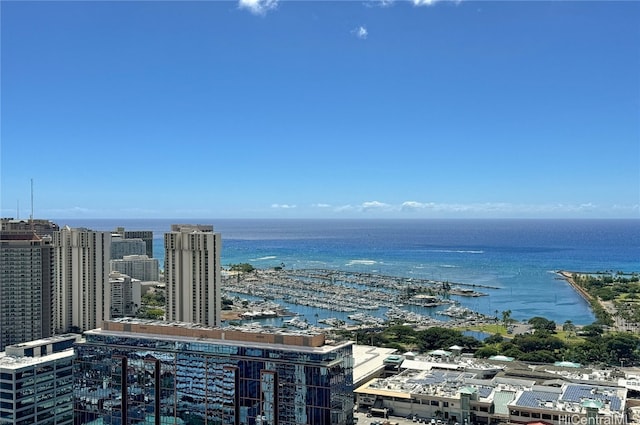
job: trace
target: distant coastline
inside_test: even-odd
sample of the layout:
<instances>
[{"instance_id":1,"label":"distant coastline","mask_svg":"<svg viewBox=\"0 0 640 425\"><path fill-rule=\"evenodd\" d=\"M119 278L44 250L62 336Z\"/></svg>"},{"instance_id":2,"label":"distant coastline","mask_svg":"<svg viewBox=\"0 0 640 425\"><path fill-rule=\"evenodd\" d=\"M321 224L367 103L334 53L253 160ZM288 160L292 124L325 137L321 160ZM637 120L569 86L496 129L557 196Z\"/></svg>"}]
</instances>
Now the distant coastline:
<instances>
[{"instance_id":1,"label":"distant coastline","mask_svg":"<svg viewBox=\"0 0 640 425\"><path fill-rule=\"evenodd\" d=\"M190 220L181 219L119 220L96 219L57 223L108 231L120 226L130 230L150 230L154 232L154 257L164 264L163 234L176 222L197 222L214 224L214 229L222 234L223 244L220 261L222 265L248 263L261 270L284 265L285 270L320 269L400 277L417 281L424 279L449 283L453 289L457 282L468 284L462 287L484 292L489 296L473 297L453 296L463 307L494 317L496 311L511 310L513 319L522 320L540 316L562 323L568 320L581 325L592 324L595 318L591 305L575 287L559 282L558 270L569 271L578 270L640 270L639 250L640 220L375 220L308 220L212 219ZM336 316L330 310L290 304L291 312L310 315L312 322L317 312L319 319ZM420 314L435 314L435 310L427 310Z\"/></svg>"}]
</instances>

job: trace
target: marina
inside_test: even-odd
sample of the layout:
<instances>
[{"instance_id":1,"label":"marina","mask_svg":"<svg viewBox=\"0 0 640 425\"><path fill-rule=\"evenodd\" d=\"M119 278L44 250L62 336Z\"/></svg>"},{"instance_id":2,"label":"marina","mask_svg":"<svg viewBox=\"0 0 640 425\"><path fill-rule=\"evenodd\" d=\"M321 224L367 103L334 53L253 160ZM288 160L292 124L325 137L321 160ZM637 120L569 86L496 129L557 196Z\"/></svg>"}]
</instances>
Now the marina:
<instances>
[{"instance_id":1,"label":"marina","mask_svg":"<svg viewBox=\"0 0 640 425\"><path fill-rule=\"evenodd\" d=\"M457 283L453 289L449 283L425 279L403 278L366 273L325 270L294 270L258 269L246 274L226 274L223 279L223 291L227 297L242 301L246 306L247 311L235 316L234 320L259 321L266 325L304 327L310 326L335 328L348 327L379 327L388 323L407 324L416 326L455 325L462 323L490 321L492 317L485 316L459 304L455 297L473 297L486 295L470 289L459 290L464 284ZM284 316L295 316L288 319Z\"/></svg>"}]
</instances>

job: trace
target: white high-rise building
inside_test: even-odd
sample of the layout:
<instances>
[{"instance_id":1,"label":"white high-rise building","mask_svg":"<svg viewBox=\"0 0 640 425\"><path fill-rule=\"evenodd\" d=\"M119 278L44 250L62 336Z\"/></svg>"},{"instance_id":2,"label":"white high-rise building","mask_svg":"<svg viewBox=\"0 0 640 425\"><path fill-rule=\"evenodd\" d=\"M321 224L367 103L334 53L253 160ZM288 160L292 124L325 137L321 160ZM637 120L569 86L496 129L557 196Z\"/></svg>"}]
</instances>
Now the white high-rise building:
<instances>
[{"instance_id":1,"label":"white high-rise building","mask_svg":"<svg viewBox=\"0 0 640 425\"><path fill-rule=\"evenodd\" d=\"M134 317L141 303L141 288L140 281L132 278L125 274L116 271L112 271L109 276L110 292L110 318L130 317Z\"/></svg>"},{"instance_id":2,"label":"white high-rise building","mask_svg":"<svg viewBox=\"0 0 640 425\"><path fill-rule=\"evenodd\" d=\"M150 258L146 255L127 255L120 259L111 260L111 271L117 271L127 275L134 279L147 282L148 281L158 281L159 277L159 263L158 259Z\"/></svg>"},{"instance_id":3,"label":"white high-rise building","mask_svg":"<svg viewBox=\"0 0 640 425\"><path fill-rule=\"evenodd\" d=\"M221 235L213 232L213 226L207 225L172 225L172 231L164 235L165 251L166 314L167 320L172 320L203 324L209 326L219 326L221 306L220 291L221 274L220 269Z\"/></svg>"},{"instance_id":4,"label":"white high-rise building","mask_svg":"<svg viewBox=\"0 0 640 425\"><path fill-rule=\"evenodd\" d=\"M111 232L99 232L83 228L70 228L66 226L54 234L54 241L55 271L54 280L55 284L54 327L57 332L66 332L70 331L79 332L100 327L104 319L109 319L110 297L110 292L108 288Z\"/></svg>"}]
</instances>

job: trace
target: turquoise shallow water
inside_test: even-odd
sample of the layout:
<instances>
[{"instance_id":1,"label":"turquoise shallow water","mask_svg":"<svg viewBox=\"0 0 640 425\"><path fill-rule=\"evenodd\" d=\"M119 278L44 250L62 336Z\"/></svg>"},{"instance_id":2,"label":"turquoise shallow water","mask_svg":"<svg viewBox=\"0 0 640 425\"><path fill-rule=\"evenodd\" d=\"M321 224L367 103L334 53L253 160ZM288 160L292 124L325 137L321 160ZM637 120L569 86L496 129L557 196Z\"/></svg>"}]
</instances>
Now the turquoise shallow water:
<instances>
[{"instance_id":1,"label":"turquoise shallow water","mask_svg":"<svg viewBox=\"0 0 640 425\"><path fill-rule=\"evenodd\" d=\"M587 303L564 281L558 279L555 270L585 271L620 270L627 272L640 272L640 220L294 220L168 219L124 220L56 220L59 225L82 226L98 230L112 230L119 225L131 230L154 230L154 255L163 262L163 233L169 230L172 223L192 223L211 224L223 235L222 265L248 262L260 269L284 264L288 268L320 268L378 273L392 276L415 277L491 286L500 289L482 289L489 297L470 298L458 297L461 304L488 315L495 315L495 311L511 310L513 319L523 320L536 316L542 316L560 323L570 319L577 324L588 324L594 320ZM290 305L292 311L304 314L311 322L317 312L319 318L341 316L331 312Z\"/></svg>"}]
</instances>

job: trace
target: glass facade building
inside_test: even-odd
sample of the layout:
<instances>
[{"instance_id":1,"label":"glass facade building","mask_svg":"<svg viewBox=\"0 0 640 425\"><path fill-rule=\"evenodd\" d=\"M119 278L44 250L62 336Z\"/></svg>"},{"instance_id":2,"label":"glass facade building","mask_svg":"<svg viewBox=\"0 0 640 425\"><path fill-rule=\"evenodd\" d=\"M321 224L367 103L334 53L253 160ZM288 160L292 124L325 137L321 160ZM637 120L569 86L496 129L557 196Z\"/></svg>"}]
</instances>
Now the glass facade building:
<instances>
[{"instance_id":1,"label":"glass facade building","mask_svg":"<svg viewBox=\"0 0 640 425\"><path fill-rule=\"evenodd\" d=\"M74 384L73 369L74 350L73 345L81 336L68 334L7 346L5 352L0 353L0 425L73 425L73 388Z\"/></svg>"},{"instance_id":2,"label":"glass facade building","mask_svg":"<svg viewBox=\"0 0 640 425\"><path fill-rule=\"evenodd\" d=\"M281 329L272 332L251 332L228 328L209 328L184 323L158 322L130 319L120 319L106 322L104 328L86 332L84 341L76 345L77 357L75 368L75 424L112 425L153 424L288 425L353 425L353 369L352 346L350 342L334 345L325 344L323 334L294 335Z\"/></svg>"}]
</instances>

